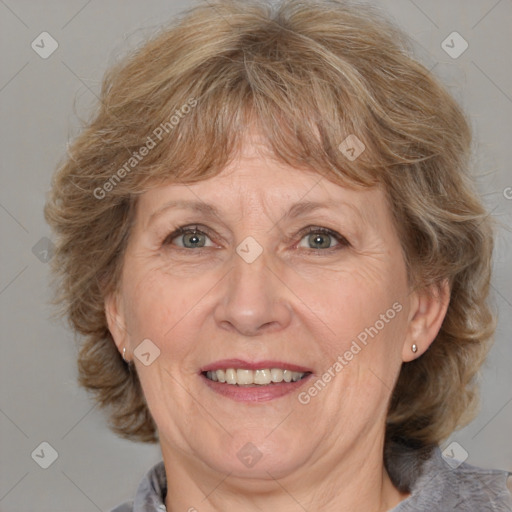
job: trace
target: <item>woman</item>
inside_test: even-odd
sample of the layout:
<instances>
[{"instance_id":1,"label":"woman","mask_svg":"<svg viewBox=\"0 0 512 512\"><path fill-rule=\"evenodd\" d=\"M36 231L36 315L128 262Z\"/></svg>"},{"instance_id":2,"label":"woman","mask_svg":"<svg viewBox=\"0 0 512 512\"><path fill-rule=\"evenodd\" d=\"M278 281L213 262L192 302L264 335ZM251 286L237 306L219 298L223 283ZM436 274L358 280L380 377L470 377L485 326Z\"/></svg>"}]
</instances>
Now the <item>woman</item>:
<instances>
[{"instance_id":1,"label":"woman","mask_svg":"<svg viewBox=\"0 0 512 512\"><path fill-rule=\"evenodd\" d=\"M137 441L160 443L164 460L149 471L132 500L116 508L114 512L271 510L290 511L457 511L512 510L506 471L479 469L457 460L457 450L443 457L438 446L456 429L469 421L476 402L475 376L488 351L495 323L487 302L493 241L491 221L476 194L468 172L470 129L461 109L428 71L409 56L405 36L370 8L335 2L285 2L276 6L224 0L197 7L106 74L98 113L71 146L69 157L57 171L45 215L59 237L55 263L63 303L74 328L84 336L78 361L80 382L110 414L110 426L118 435Z\"/></svg>"}]
</instances>

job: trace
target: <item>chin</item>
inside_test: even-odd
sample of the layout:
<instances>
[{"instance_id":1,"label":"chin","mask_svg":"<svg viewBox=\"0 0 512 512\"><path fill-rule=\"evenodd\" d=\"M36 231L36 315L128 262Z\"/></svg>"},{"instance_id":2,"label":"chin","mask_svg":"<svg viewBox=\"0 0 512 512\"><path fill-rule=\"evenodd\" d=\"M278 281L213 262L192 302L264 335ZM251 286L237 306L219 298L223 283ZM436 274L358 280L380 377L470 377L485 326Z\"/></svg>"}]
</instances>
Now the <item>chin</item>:
<instances>
[{"instance_id":1,"label":"chin","mask_svg":"<svg viewBox=\"0 0 512 512\"><path fill-rule=\"evenodd\" d=\"M208 464L215 470L241 479L270 480L282 478L292 473L304 465L308 458L304 452L304 445L294 441L292 437L281 436L274 439L264 438L267 433L259 435L258 440L251 441L245 432L244 437L235 435L226 440L225 449L216 451L208 454ZM297 453L297 446L301 446L301 453Z\"/></svg>"}]
</instances>

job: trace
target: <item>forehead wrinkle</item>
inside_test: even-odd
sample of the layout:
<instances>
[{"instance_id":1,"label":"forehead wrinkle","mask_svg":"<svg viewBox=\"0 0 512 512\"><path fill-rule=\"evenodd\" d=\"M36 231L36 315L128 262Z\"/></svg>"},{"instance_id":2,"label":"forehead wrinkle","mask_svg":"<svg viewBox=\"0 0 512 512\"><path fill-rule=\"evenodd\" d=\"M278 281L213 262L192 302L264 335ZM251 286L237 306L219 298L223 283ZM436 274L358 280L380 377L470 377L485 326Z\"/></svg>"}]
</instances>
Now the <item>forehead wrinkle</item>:
<instances>
[{"instance_id":1,"label":"forehead wrinkle","mask_svg":"<svg viewBox=\"0 0 512 512\"><path fill-rule=\"evenodd\" d=\"M290 221L305 215L321 210L341 213L341 210L347 209L354 214L359 221L366 225L372 225L371 219L376 217L370 214L372 212L363 211L354 204L340 200L336 200L332 199L321 201L299 201L293 204L288 210L281 214L275 224ZM216 205L199 200L192 200L176 199L167 202L150 214L145 226L147 227L152 221L171 209L178 209L191 210L213 218L224 219L223 213ZM240 218L243 218L246 211L251 208L251 204L255 204L254 201L245 201L242 196L239 196L240 206L239 210ZM264 201L263 206L266 211L264 212L267 217L270 203ZM262 205L258 205L253 207L256 211L263 212Z\"/></svg>"},{"instance_id":2,"label":"forehead wrinkle","mask_svg":"<svg viewBox=\"0 0 512 512\"><path fill-rule=\"evenodd\" d=\"M216 206L202 201L177 199L179 200L169 200L150 214L146 223L146 227L150 225L154 220L166 212L172 209L182 209L195 211L211 217L221 217L221 212Z\"/></svg>"}]
</instances>

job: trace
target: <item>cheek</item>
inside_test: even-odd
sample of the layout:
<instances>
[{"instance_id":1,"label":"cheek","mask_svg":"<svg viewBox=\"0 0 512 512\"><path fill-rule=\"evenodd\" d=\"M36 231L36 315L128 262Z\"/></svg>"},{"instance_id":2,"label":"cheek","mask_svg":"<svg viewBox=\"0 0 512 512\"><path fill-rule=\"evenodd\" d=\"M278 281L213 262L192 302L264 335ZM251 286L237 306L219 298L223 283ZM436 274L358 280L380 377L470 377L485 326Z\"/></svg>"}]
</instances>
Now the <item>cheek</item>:
<instances>
[{"instance_id":1,"label":"cheek","mask_svg":"<svg viewBox=\"0 0 512 512\"><path fill-rule=\"evenodd\" d=\"M398 300L404 295L404 290L400 283L400 277L384 269L353 268L349 271L331 273L323 279L323 286L314 286L313 283L303 284L301 293L315 308L328 322L344 332L351 326L365 327L372 324Z\"/></svg>"},{"instance_id":2,"label":"cheek","mask_svg":"<svg viewBox=\"0 0 512 512\"><path fill-rule=\"evenodd\" d=\"M198 291L199 283L189 282L185 285L181 280L155 267L145 270L133 268L131 272L127 272L128 278L126 282L125 291L128 297L126 314L128 330L131 336L153 337L162 341L175 327L179 326L179 321L189 312L193 309Z\"/></svg>"},{"instance_id":3,"label":"cheek","mask_svg":"<svg viewBox=\"0 0 512 512\"><path fill-rule=\"evenodd\" d=\"M158 346L161 352L169 354L173 362L182 361L184 365L183 370L187 371L187 356L197 345L197 340L201 338L201 331L205 318L199 318L207 313L209 295L219 279L218 274L211 272L202 272L194 277L181 277L175 273L171 274L167 269L157 265L140 265L139 269L133 265L126 274L128 278L124 290L127 297L125 314L127 321L127 329L134 349L143 339L148 338Z\"/></svg>"},{"instance_id":4,"label":"cheek","mask_svg":"<svg viewBox=\"0 0 512 512\"><path fill-rule=\"evenodd\" d=\"M387 366L394 368L400 361L401 347L406 331L407 324L405 299L407 292L406 281L400 273L389 268L378 273L375 269L365 269L334 273L323 288L303 288L302 296L306 305L314 304L314 310L321 322L316 325L323 325L322 332L326 335L317 337L323 353L323 363L328 368L340 355L352 367L374 368L380 372Z\"/></svg>"}]
</instances>

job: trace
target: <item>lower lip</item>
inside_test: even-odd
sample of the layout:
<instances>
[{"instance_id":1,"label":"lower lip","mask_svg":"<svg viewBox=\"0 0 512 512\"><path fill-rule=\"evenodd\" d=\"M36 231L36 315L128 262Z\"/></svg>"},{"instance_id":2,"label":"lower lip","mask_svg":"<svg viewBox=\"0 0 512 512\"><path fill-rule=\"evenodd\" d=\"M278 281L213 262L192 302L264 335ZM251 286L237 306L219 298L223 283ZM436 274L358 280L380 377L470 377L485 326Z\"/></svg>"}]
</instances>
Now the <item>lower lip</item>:
<instances>
[{"instance_id":1,"label":"lower lip","mask_svg":"<svg viewBox=\"0 0 512 512\"><path fill-rule=\"evenodd\" d=\"M267 385L242 386L229 384L211 380L201 373L200 375L210 389L219 394L240 402L263 402L272 400L287 395L296 391L310 379L313 374L308 375L299 381L286 383L288 382L275 383Z\"/></svg>"}]
</instances>

